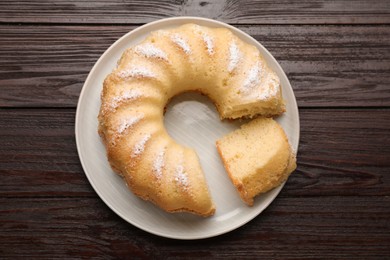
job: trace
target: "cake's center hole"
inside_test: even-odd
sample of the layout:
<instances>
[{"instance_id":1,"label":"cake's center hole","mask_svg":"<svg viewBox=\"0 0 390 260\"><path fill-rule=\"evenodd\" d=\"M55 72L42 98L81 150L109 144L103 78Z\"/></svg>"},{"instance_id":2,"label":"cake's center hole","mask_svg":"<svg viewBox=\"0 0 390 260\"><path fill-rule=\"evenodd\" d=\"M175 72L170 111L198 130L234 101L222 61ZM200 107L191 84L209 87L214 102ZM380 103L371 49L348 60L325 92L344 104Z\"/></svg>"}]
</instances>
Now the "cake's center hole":
<instances>
[{"instance_id":1,"label":"cake's center hole","mask_svg":"<svg viewBox=\"0 0 390 260\"><path fill-rule=\"evenodd\" d=\"M170 136L180 144L195 149L200 160L200 163L206 178L213 199L216 205L223 205L224 210L219 209L216 213L217 217L227 212L237 212L235 207L241 203L239 196L237 196L235 189L230 180L219 157L215 142L224 135L238 128L243 123L238 120L220 120L219 115L212 101L207 97L194 92L189 92L174 97L168 105L165 116L164 121L165 126Z\"/></svg>"},{"instance_id":2,"label":"cake's center hole","mask_svg":"<svg viewBox=\"0 0 390 260\"><path fill-rule=\"evenodd\" d=\"M195 92L188 92L174 97L168 105L164 119L165 126L170 136L180 144L195 149L202 161L212 154L217 155L216 150L215 143L217 139L239 127L240 123L238 120L231 121L229 120L220 120L219 115L212 101L207 97Z\"/></svg>"}]
</instances>

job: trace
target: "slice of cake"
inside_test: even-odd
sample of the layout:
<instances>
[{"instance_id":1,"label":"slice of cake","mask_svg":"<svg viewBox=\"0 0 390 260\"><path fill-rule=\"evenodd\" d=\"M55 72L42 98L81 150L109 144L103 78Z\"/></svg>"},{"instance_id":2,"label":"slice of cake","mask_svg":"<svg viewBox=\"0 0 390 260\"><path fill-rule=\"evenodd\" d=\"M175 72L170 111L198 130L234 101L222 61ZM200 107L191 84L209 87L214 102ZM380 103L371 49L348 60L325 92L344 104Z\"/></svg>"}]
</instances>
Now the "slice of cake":
<instances>
[{"instance_id":1,"label":"slice of cake","mask_svg":"<svg viewBox=\"0 0 390 260\"><path fill-rule=\"evenodd\" d=\"M216 142L217 148L230 178L237 189L242 200L250 206L252 206L254 197L259 194L264 193L278 186L286 180L292 171L296 170L296 158L289 143L286 135L283 129L277 122L270 118L258 118L243 125L238 129L226 135Z\"/></svg>"}]
</instances>

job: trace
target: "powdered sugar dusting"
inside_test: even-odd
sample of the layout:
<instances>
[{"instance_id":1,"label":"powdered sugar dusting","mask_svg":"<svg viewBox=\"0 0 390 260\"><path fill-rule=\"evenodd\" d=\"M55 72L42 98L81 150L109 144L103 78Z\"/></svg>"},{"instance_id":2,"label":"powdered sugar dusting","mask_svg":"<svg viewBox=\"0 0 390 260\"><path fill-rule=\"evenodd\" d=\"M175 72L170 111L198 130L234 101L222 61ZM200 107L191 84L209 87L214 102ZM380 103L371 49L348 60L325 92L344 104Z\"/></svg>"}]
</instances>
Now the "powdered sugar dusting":
<instances>
[{"instance_id":1,"label":"powdered sugar dusting","mask_svg":"<svg viewBox=\"0 0 390 260\"><path fill-rule=\"evenodd\" d=\"M214 52L214 46L213 39L204 31L203 27L202 27L198 25L194 25L194 31L200 35L202 36L202 40L203 40L207 48L209 55L212 55Z\"/></svg>"},{"instance_id":2,"label":"powdered sugar dusting","mask_svg":"<svg viewBox=\"0 0 390 260\"><path fill-rule=\"evenodd\" d=\"M143 114L140 114L142 115L127 117L129 118L124 118L120 124L118 128L118 133L121 134L127 129L130 128L137 123L143 118Z\"/></svg>"},{"instance_id":3,"label":"powdered sugar dusting","mask_svg":"<svg viewBox=\"0 0 390 260\"><path fill-rule=\"evenodd\" d=\"M248 74L248 76L244 82L243 87L244 87L244 91L247 91L258 85L260 81L260 69L258 61L250 70Z\"/></svg>"},{"instance_id":4,"label":"powdered sugar dusting","mask_svg":"<svg viewBox=\"0 0 390 260\"><path fill-rule=\"evenodd\" d=\"M172 41L180 47L186 54L190 54L191 51L189 46L187 42L178 34L177 33L171 36Z\"/></svg>"},{"instance_id":5,"label":"powdered sugar dusting","mask_svg":"<svg viewBox=\"0 0 390 260\"><path fill-rule=\"evenodd\" d=\"M120 103L124 101L133 100L140 97L142 94L142 92L138 89L130 89L123 92L119 95L114 97L109 104L109 105L111 109L116 109L119 105Z\"/></svg>"},{"instance_id":6,"label":"powdered sugar dusting","mask_svg":"<svg viewBox=\"0 0 390 260\"><path fill-rule=\"evenodd\" d=\"M263 67L262 63L258 62L250 69L247 77L243 83L242 91L248 98L262 100L266 100L272 97L276 96L280 88L280 83L279 79L275 73L269 72Z\"/></svg>"},{"instance_id":7,"label":"powdered sugar dusting","mask_svg":"<svg viewBox=\"0 0 390 260\"><path fill-rule=\"evenodd\" d=\"M236 68L240 60L241 56L241 54L235 41L234 41L230 43L229 50L230 56L229 58L228 71L231 72Z\"/></svg>"},{"instance_id":8,"label":"powdered sugar dusting","mask_svg":"<svg viewBox=\"0 0 390 260\"><path fill-rule=\"evenodd\" d=\"M146 134L134 147L132 152L131 157L134 158L136 157L144 151L146 143L150 139L151 135L150 134Z\"/></svg>"},{"instance_id":9,"label":"powdered sugar dusting","mask_svg":"<svg viewBox=\"0 0 390 260\"><path fill-rule=\"evenodd\" d=\"M136 67L126 70L119 71L117 75L122 78L126 78L131 77L140 78L144 77L151 78L155 78L156 76L152 71L144 67Z\"/></svg>"},{"instance_id":10,"label":"powdered sugar dusting","mask_svg":"<svg viewBox=\"0 0 390 260\"><path fill-rule=\"evenodd\" d=\"M158 59L168 60L167 55L165 52L158 48L154 46L154 45L150 43L146 43L146 44L139 45L135 47L135 52L148 58L160 58Z\"/></svg>"},{"instance_id":11,"label":"powdered sugar dusting","mask_svg":"<svg viewBox=\"0 0 390 260\"><path fill-rule=\"evenodd\" d=\"M207 50L210 56L211 55L214 53L214 44L212 38L208 35L204 33L202 36L203 40L205 43L207 47Z\"/></svg>"},{"instance_id":12,"label":"powdered sugar dusting","mask_svg":"<svg viewBox=\"0 0 390 260\"><path fill-rule=\"evenodd\" d=\"M272 97L277 95L278 92L280 87L280 83L279 79L275 74L271 73L269 73L267 79L264 83L262 90L259 95L259 99L268 99Z\"/></svg>"},{"instance_id":13,"label":"powdered sugar dusting","mask_svg":"<svg viewBox=\"0 0 390 260\"><path fill-rule=\"evenodd\" d=\"M184 170L184 167L182 165L178 165L176 168L175 177L175 181L180 185L178 186L185 188L183 189L188 189L189 183L187 174Z\"/></svg>"},{"instance_id":14,"label":"powdered sugar dusting","mask_svg":"<svg viewBox=\"0 0 390 260\"><path fill-rule=\"evenodd\" d=\"M158 154L153 164L153 170L155 173L155 175L158 180L161 179L162 175L162 171L164 166L164 157L166 149L166 147L164 147Z\"/></svg>"},{"instance_id":15,"label":"powdered sugar dusting","mask_svg":"<svg viewBox=\"0 0 390 260\"><path fill-rule=\"evenodd\" d=\"M125 100L134 99L142 95L142 92L138 89L130 89L125 91L118 97L115 98L120 98L121 100Z\"/></svg>"}]
</instances>

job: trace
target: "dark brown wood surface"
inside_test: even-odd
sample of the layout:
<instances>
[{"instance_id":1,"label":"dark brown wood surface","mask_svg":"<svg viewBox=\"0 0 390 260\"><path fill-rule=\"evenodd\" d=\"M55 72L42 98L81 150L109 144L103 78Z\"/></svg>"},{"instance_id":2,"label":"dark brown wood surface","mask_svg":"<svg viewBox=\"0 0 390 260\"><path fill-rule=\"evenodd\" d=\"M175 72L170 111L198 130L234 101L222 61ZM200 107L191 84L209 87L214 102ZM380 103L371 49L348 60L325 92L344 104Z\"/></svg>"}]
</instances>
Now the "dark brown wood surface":
<instances>
[{"instance_id":1,"label":"dark brown wood surface","mask_svg":"<svg viewBox=\"0 0 390 260\"><path fill-rule=\"evenodd\" d=\"M130 258L205 258L320 259L390 259L390 2L383 0L367 1L325 0L277 1L254 0L248 1L202 1L198 0L178 1L62 1L16 1L6 0L0 2L0 259L96 258L101 259ZM83 84L92 66L104 51L118 38L142 24L162 18L183 15L208 17L229 23L250 34L270 50L282 66L291 82L299 105L301 132L298 160L298 167L274 202L260 215L242 227L229 233L205 240L185 241L162 238L145 232L127 223L110 210L96 194L85 176L77 154L74 131L76 104Z\"/></svg>"},{"instance_id":2,"label":"dark brown wood surface","mask_svg":"<svg viewBox=\"0 0 390 260\"><path fill-rule=\"evenodd\" d=\"M389 72L390 68L390 26L307 26L246 25L237 27L253 36L271 52L283 67L293 86L300 107L369 106L390 106L390 94L388 89L390 84ZM23 106L34 107L75 107L82 86L89 71L100 56L116 39L135 28L135 26L50 26L46 25L22 26L7 25L0 27L0 84L2 88L0 95L0 104L5 107Z\"/></svg>"},{"instance_id":3,"label":"dark brown wood surface","mask_svg":"<svg viewBox=\"0 0 390 260\"><path fill-rule=\"evenodd\" d=\"M114 0L100 0L96 1L82 0L54 0L24 1L2 0L0 4L0 22L11 23L76 23L83 24L87 23L96 24L141 24L163 18L175 16L200 16L215 19L234 24L382 24L390 22L390 8L387 0L335 0L331 1L323 0L289 0L275 1L253 0L223 0L219 1L205 0L136 0L132 1Z\"/></svg>"}]
</instances>

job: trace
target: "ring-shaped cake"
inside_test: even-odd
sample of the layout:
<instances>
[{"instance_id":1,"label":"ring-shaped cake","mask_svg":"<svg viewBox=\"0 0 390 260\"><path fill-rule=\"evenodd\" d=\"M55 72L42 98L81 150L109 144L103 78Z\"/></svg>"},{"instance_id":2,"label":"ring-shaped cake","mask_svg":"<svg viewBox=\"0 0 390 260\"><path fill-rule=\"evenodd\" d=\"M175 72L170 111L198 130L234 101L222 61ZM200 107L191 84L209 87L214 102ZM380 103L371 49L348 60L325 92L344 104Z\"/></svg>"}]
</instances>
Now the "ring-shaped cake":
<instances>
[{"instance_id":1,"label":"ring-shaped cake","mask_svg":"<svg viewBox=\"0 0 390 260\"><path fill-rule=\"evenodd\" d=\"M210 28L193 24L185 24L180 27L152 32L144 41L126 50L119 61L116 69L106 77L101 97L102 102L99 117L99 133L105 145L109 162L114 171L123 176L132 192L142 198L150 201L169 212L179 212L184 211L206 216L214 214L215 209L195 150L180 145L168 135L163 123L164 109L172 97L184 92L197 91L209 97L214 103L222 119L251 118L258 115L269 117L279 115L284 112L285 108L278 76L270 69L257 48L242 41L226 28Z\"/></svg>"}]
</instances>

